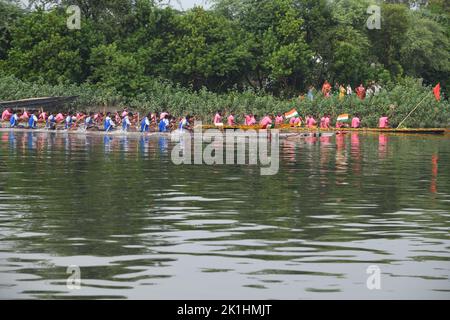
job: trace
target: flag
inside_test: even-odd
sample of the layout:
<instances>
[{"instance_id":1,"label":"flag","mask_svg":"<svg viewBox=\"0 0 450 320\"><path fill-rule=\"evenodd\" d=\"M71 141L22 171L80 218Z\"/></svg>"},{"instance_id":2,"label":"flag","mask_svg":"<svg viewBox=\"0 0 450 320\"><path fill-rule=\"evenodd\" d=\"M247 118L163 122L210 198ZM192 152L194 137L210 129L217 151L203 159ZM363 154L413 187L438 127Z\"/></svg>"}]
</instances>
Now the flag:
<instances>
[{"instance_id":1,"label":"flag","mask_svg":"<svg viewBox=\"0 0 450 320\"><path fill-rule=\"evenodd\" d=\"M433 92L435 97L437 101L440 101L441 100L440 91L440 83L439 83L434 87Z\"/></svg>"},{"instance_id":2,"label":"flag","mask_svg":"<svg viewBox=\"0 0 450 320\"><path fill-rule=\"evenodd\" d=\"M292 109L292 110L286 113L285 114L286 119L289 119L293 117L298 117L299 115L296 109Z\"/></svg>"},{"instance_id":3,"label":"flag","mask_svg":"<svg viewBox=\"0 0 450 320\"><path fill-rule=\"evenodd\" d=\"M349 114L342 114L338 116L337 121L341 122L345 122L349 121Z\"/></svg>"}]
</instances>

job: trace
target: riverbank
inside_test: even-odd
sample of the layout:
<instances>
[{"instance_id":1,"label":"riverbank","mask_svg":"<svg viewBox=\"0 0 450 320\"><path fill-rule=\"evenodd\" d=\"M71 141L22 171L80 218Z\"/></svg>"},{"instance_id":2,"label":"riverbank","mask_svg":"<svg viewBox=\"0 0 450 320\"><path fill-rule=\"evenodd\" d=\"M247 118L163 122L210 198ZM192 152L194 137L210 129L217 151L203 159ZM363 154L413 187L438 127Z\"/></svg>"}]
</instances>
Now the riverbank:
<instances>
[{"instance_id":1,"label":"riverbank","mask_svg":"<svg viewBox=\"0 0 450 320\"><path fill-rule=\"evenodd\" d=\"M203 89L197 92L165 82L155 80L147 83L142 91L135 94L133 98L125 97L113 89L106 88L86 83L80 85L68 84L54 86L42 83L25 82L10 76L0 78L0 97L4 100L11 100L47 96L78 96L77 100L68 105L67 109L83 111L92 110L119 110L124 107L128 107L141 113L166 111L176 116L182 116L186 114L195 115L205 123L210 123L216 110L222 110L227 114L234 111L238 122L243 122L242 115L250 112L260 116L266 113L284 113L295 107L303 117L309 114L319 117L324 114L329 114L335 119L340 113L360 114L362 127L377 127L379 116L384 113L388 115L392 127L396 127L421 100L425 99L414 113L402 126L410 128L444 128L449 127L450 114L450 104L448 100L437 101L431 93L431 87L424 87L414 79L404 79L399 84L386 84L378 95L361 100L354 95L346 96L342 99L336 96L325 98L316 93L313 102L307 98L296 97L290 100L283 100L268 94L257 93L252 91L240 92L230 92L226 94L217 94Z\"/></svg>"}]
</instances>

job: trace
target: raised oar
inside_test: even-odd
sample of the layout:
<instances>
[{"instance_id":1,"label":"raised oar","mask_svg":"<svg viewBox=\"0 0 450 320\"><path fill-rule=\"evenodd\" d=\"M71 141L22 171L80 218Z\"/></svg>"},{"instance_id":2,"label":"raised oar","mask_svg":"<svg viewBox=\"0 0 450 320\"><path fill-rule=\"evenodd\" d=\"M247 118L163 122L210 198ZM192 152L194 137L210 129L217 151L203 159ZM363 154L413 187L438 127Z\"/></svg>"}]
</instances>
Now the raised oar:
<instances>
[{"instance_id":1,"label":"raised oar","mask_svg":"<svg viewBox=\"0 0 450 320\"><path fill-rule=\"evenodd\" d=\"M409 117L419 106L432 92L431 90L416 106L400 123L397 128L398 130L400 127Z\"/></svg>"}]
</instances>

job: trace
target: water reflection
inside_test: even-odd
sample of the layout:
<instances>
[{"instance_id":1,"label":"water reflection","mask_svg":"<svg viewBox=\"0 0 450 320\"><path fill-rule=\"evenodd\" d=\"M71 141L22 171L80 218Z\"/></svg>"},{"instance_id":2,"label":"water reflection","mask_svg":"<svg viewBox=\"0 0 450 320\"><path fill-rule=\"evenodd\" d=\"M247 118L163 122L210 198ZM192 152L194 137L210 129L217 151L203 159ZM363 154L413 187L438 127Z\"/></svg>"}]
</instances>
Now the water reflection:
<instances>
[{"instance_id":1,"label":"water reflection","mask_svg":"<svg viewBox=\"0 0 450 320\"><path fill-rule=\"evenodd\" d=\"M115 136L10 132L1 134L0 149L0 297L25 298L109 297L114 298L289 298L449 298L450 158L450 137L421 137L351 134L317 138L281 140L280 173L272 177L261 177L257 166L174 166L169 157L173 145L166 136ZM66 267L73 264L80 266L82 273L82 291L69 291L66 286ZM381 292L366 289L366 268L373 264L379 265L383 275Z\"/></svg>"}]
</instances>

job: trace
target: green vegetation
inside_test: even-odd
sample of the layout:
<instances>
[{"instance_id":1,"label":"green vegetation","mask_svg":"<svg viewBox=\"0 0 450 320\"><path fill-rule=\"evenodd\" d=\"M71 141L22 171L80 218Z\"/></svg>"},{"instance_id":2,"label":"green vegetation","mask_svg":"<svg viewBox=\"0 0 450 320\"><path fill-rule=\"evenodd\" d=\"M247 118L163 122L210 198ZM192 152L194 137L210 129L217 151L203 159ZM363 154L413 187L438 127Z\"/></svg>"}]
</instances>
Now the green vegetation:
<instances>
[{"instance_id":1,"label":"green vegetation","mask_svg":"<svg viewBox=\"0 0 450 320\"><path fill-rule=\"evenodd\" d=\"M175 115L180 116L187 113L199 115L205 122L210 122L217 110L233 111L238 115L238 121L243 122L243 118L239 116L246 112L252 112L260 116L267 112L271 114L296 108L303 116L311 114L317 117L329 112L334 118L341 113L359 114L362 119L362 126L373 127L377 125L379 116L384 112L390 117L392 126L398 124L408 113L411 109L425 97L427 98L411 118L403 124L407 127L442 127L447 125L450 118L450 105L448 101L437 102L431 92L431 87L423 87L418 81L411 78L403 79L397 84L389 86L376 95L362 101L354 95L340 100L336 94L330 98L324 98L319 94L313 101L297 98L290 100L280 99L268 94L257 94L250 90L243 92L231 92L224 94L213 93L203 88L197 92L179 86L175 87L170 84L159 81L148 81L142 93L135 97L129 97L119 94L116 90L86 83L80 85L70 84L51 85L43 83L36 83L24 82L13 77L9 76L0 78L0 91L4 100L12 100L28 97L51 96L80 96L70 107L80 110L84 110L88 108L100 109L107 106L120 108L127 106L144 113L150 111L168 111Z\"/></svg>"},{"instance_id":2,"label":"green vegetation","mask_svg":"<svg viewBox=\"0 0 450 320\"><path fill-rule=\"evenodd\" d=\"M377 1L363 0L216 0L212 9L195 8L185 12L159 6L156 0L112 0L102 1L86 0L32 1L35 5L32 10L21 9L14 1L0 0L0 28L0 100L50 95L79 95L76 107L85 108L95 106L130 106L140 110L168 110L178 115L187 112L201 115L208 120L217 109L232 110L239 114L245 112L284 112L296 106L302 113L323 114L360 113L364 125L373 126L381 112L389 113L392 124L398 123L431 89L439 81L447 98L450 91L450 12L446 1L432 0L418 10L412 10L405 4L382 3L381 8L381 29L369 30L366 25L368 6ZM324 99L317 93L313 102L296 98L312 85L318 89L326 78L332 84L337 82L354 86L374 80L384 87L380 95L361 101L354 97ZM450 110L446 98L438 104L431 94L414 116L406 122L405 126L440 126L448 124ZM81 30L68 30L66 8L69 4L78 4L82 12Z\"/></svg>"}]
</instances>

